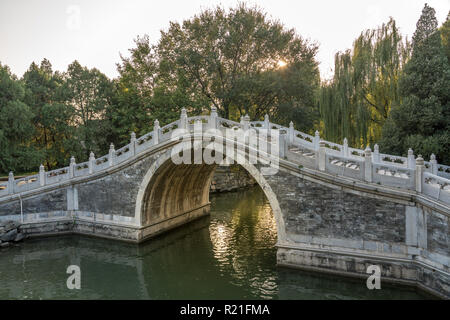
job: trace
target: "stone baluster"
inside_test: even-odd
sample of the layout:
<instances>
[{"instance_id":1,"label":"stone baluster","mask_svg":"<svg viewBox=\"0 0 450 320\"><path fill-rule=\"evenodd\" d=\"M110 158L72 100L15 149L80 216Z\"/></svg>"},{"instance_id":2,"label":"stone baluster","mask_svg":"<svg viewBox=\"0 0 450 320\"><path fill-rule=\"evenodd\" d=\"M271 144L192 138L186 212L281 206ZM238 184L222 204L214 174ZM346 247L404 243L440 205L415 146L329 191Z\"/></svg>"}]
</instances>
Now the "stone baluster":
<instances>
[{"instance_id":1,"label":"stone baluster","mask_svg":"<svg viewBox=\"0 0 450 320\"><path fill-rule=\"evenodd\" d=\"M203 127L202 120L198 119L194 122L194 137L193 141L194 157L194 164L202 164L203 160L202 151Z\"/></svg>"},{"instance_id":2,"label":"stone baluster","mask_svg":"<svg viewBox=\"0 0 450 320\"><path fill-rule=\"evenodd\" d=\"M279 151L279 155L278 156L282 159L284 159L286 155L286 151L287 143L286 134L279 134L279 147L278 145Z\"/></svg>"},{"instance_id":3,"label":"stone baluster","mask_svg":"<svg viewBox=\"0 0 450 320\"><path fill-rule=\"evenodd\" d=\"M159 122L157 119L154 121L153 136L153 145L157 145L159 143L159 139L160 127Z\"/></svg>"},{"instance_id":4,"label":"stone baluster","mask_svg":"<svg viewBox=\"0 0 450 320\"><path fill-rule=\"evenodd\" d=\"M364 162L365 160L364 167L364 173L365 181L370 182L372 182L372 166L373 168L372 159L372 152L369 146L368 145L364 152L365 157Z\"/></svg>"},{"instance_id":5,"label":"stone baluster","mask_svg":"<svg viewBox=\"0 0 450 320\"><path fill-rule=\"evenodd\" d=\"M248 114L243 117L243 130L246 131L250 129L250 118Z\"/></svg>"},{"instance_id":6,"label":"stone baluster","mask_svg":"<svg viewBox=\"0 0 450 320\"><path fill-rule=\"evenodd\" d=\"M294 125L292 121L289 124L289 133L288 131L289 135L288 140L289 145L292 145L294 141Z\"/></svg>"},{"instance_id":7,"label":"stone baluster","mask_svg":"<svg viewBox=\"0 0 450 320\"><path fill-rule=\"evenodd\" d=\"M12 170L9 174L8 179L8 194L13 194L14 192L15 180Z\"/></svg>"},{"instance_id":8,"label":"stone baluster","mask_svg":"<svg viewBox=\"0 0 450 320\"><path fill-rule=\"evenodd\" d=\"M378 144L375 144L374 148L374 152L372 158L373 162L376 163L380 163L380 159L379 146Z\"/></svg>"},{"instance_id":9,"label":"stone baluster","mask_svg":"<svg viewBox=\"0 0 450 320\"><path fill-rule=\"evenodd\" d=\"M40 186L44 186L46 181L45 180L45 168L42 163L39 168L39 182Z\"/></svg>"},{"instance_id":10,"label":"stone baluster","mask_svg":"<svg viewBox=\"0 0 450 320\"><path fill-rule=\"evenodd\" d=\"M343 143L343 150L342 148L343 156L345 157L349 157L348 141L347 138L344 138Z\"/></svg>"},{"instance_id":11,"label":"stone baluster","mask_svg":"<svg viewBox=\"0 0 450 320\"><path fill-rule=\"evenodd\" d=\"M202 120L198 119L194 121L194 139L197 140L202 140L203 127Z\"/></svg>"},{"instance_id":12,"label":"stone baluster","mask_svg":"<svg viewBox=\"0 0 450 320\"><path fill-rule=\"evenodd\" d=\"M218 117L217 108L213 106L211 109L211 111L208 123L208 128L211 129L217 129L217 119Z\"/></svg>"},{"instance_id":13,"label":"stone baluster","mask_svg":"<svg viewBox=\"0 0 450 320\"><path fill-rule=\"evenodd\" d=\"M136 136L135 132L133 132L131 133L130 144L130 149L131 155L135 155L136 153Z\"/></svg>"},{"instance_id":14,"label":"stone baluster","mask_svg":"<svg viewBox=\"0 0 450 320\"><path fill-rule=\"evenodd\" d=\"M90 153L88 165L89 174L92 174L94 170L95 160L95 156L93 152L91 151Z\"/></svg>"},{"instance_id":15,"label":"stone baluster","mask_svg":"<svg viewBox=\"0 0 450 320\"><path fill-rule=\"evenodd\" d=\"M407 163L407 167L410 169L414 169L416 164L415 161L413 150L410 148L408 151Z\"/></svg>"},{"instance_id":16,"label":"stone baluster","mask_svg":"<svg viewBox=\"0 0 450 320\"><path fill-rule=\"evenodd\" d=\"M69 178L73 178L75 174L75 167L76 163L75 158L73 155L70 159L69 172Z\"/></svg>"},{"instance_id":17,"label":"stone baluster","mask_svg":"<svg viewBox=\"0 0 450 320\"><path fill-rule=\"evenodd\" d=\"M187 113L185 108L182 108L181 112L180 121L180 129L183 129L188 130Z\"/></svg>"},{"instance_id":18,"label":"stone baluster","mask_svg":"<svg viewBox=\"0 0 450 320\"><path fill-rule=\"evenodd\" d=\"M267 113L264 118L264 124L263 128L269 130L270 128L270 123L269 116Z\"/></svg>"},{"instance_id":19,"label":"stone baluster","mask_svg":"<svg viewBox=\"0 0 450 320\"><path fill-rule=\"evenodd\" d=\"M422 192L423 186L423 180L424 168L425 168L424 164L424 160L420 154L417 159L415 161L416 166L415 167L415 179L416 191L418 192Z\"/></svg>"},{"instance_id":20,"label":"stone baluster","mask_svg":"<svg viewBox=\"0 0 450 320\"><path fill-rule=\"evenodd\" d=\"M438 165L435 154L433 154L430 156L431 172L432 174L437 175L438 173Z\"/></svg>"},{"instance_id":21,"label":"stone baluster","mask_svg":"<svg viewBox=\"0 0 450 320\"><path fill-rule=\"evenodd\" d=\"M314 145L314 149L317 150L319 150L321 139L320 141L320 136L319 131L316 130L315 133L314 139L313 141ZM325 142L324 143L325 145Z\"/></svg>"},{"instance_id":22,"label":"stone baluster","mask_svg":"<svg viewBox=\"0 0 450 320\"><path fill-rule=\"evenodd\" d=\"M109 160L109 165L110 167L114 165L115 151L114 144L112 143L110 144L108 160Z\"/></svg>"},{"instance_id":23,"label":"stone baluster","mask_svg":"<svg viewBox=\"0 0 450 320\"><path fill-rule=\"evenodd\" d=\"M320 141L319 144L317 160L318 158L318 167L320 171L326 171L326 152L325 141Z\"/></svg>"}]
</instances>

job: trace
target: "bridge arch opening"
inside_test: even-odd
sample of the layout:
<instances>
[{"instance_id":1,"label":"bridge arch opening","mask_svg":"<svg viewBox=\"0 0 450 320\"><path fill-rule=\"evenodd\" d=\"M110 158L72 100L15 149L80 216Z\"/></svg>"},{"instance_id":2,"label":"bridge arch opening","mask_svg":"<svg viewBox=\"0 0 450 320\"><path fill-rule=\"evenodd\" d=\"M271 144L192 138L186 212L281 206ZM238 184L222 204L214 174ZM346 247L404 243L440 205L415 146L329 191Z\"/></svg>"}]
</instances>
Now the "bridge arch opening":
<instances>
[{"instance_id":1,"label":"bridge arch opening","mask_svg":"<svg viewBox=\"0 0 450 320\"><path fill-rule=\"evenodd\" d=\"M209 197L210 187L217 165L199 164L175 164L171 158L171 149L161 154L148 170L141 183L136 200L135 215L136 219L140 224L141 229L140 240L144 240L208 214L210 209L210 201ZM271 207L276 222L278 242L286 240L284 223L278 199L258 167L245 161L241 165L257 183L265 195Z\"/></svg>"}]
</instances>

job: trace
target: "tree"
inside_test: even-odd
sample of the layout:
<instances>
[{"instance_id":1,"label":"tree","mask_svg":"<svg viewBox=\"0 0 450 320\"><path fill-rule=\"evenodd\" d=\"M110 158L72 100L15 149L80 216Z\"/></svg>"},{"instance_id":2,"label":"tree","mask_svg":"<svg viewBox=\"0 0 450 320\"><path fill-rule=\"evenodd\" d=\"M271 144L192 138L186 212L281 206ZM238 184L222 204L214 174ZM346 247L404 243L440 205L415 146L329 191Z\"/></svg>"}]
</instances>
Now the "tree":
<instances>
[{"instance_id":1,"label":"tree","mask_svg":"<svg viewBox=\"0 0 450 320\"><path fill-rule=\"evenodd\" d=\"M388 116L393 104L400 99L398 92L398 79L404 65L409 58L410 46L407 39L404 43L397 29L395 21L391 18L388 22L376 29L364 31L354 42L352 51L348 50L343 53L338 53L335 58L335 73L332 81L323 85L320 97L320 109L324 124L324 131L326 138L339 142L346 136L352 145L362 147L379 139L381 135L381 129Z\"/></svg>"},{"instance_id":2,"label":"tree","mask_svg":"<svg viewBox=\"0 0 450 320\"><path fill-rule=\"evenodd\" d=\"M39 66L33 62L23 76L23 81L25 88L25 94L24 101L30 108L33 113L34 134L32 139L37 149L41 151L43 162L50 171L54 167L66 165L72 151L68 146L72 137L72 129L70 125L73 116L72 109L65 104L65 95L62 93L64 80L61 74L57 72L53 72L51 64L47 59L43 59Z\"/></svg>"},{"instance_id":3,"label":"tree","mask_svg":"<svg viewBox=\"0 0 450 320\"><path fill-rule=\"evenodd\" d=\"M286 114L297 115L298 123L310 130L318 116L317 109L314 114L310 109L314 104L314 93L319 83L318 65L315 59L317 46L303 39L292 30L288 30L278 21L269 20L261 10L240 4L237 8L233 8L227 11L219 7L212 10L205 10L192 18L181 23L171 22L168 31L161 31L161 39L157 45L150 47L148 37L138 39L129 59L122 59L122 64L119 68L121 82L134 84L139 94L144 91L139 88L149 88L139 99L151 97L145 101L152 116L165 117L167 121L178 118L180 109L184 107L192 114L200 114L214 105L223 117L237 119L248 112L252 118L263 118L265 113L286 122ZM307 123L302 121L302 116L306 114L312 120Z\"/></svg>"},{"instance_id":4,"label":"tree","mask_svg":"<svg viewBox=\"0 0 450 320\"><path fill-rule=\"evenodd\" d=\"M11 73L8 67L0 65L0 148L1 152L0 159L0 171L4 173L11 171L21 172L32 170L38 167L40 156L31 141L34 130L32 122L33 114L29 107L23 101L25 91L22 84Z\"/></svg>"},{"instance_id":5,"label":"tree","mask_svg":"<svg viewBox=\"0 0 450 320\"><path fill-rule=\"evenodd\" d=\"M105 75L95 68L91 69L81 66L76 60L67 67L68 69L64 76L65 81L63 91L65 96L65 100L72 109L73 114L72 125L76 127L76 134L72 139L76 141L75 147L77 159L80 161L86 159L91 151L97 154L102 154L107 152L109 145L111 133L110 121L107 120L107 111L112 103L113 90L114 90L113 84Z\"/></svg>"},{"instance_id":6,"label":"tree","mask_svg":"<svg viewBox=\"0 0 450 320\"><path fill-rule=\"evenodd\" d=\"M438 23L437 19L435 15L436 13L434 9L426 4L423 9L421 16L418 21L416 25L416 30L413 36L413 46L414 48L420 45L424 41L430 37L437 29Z\"/></svg>"},{"instance_id":7,"label":"tree","mask_svg":"<svg viewBox=\"0 0 450 320\"><path fill-rule=\"evenodd\" d=\"M450 67L448 59L443 50L440 32L437 28L437 22L433 9L426 4L417 25L413 40L413 51L411 59L406 65L400 80L400 93L403 97L403 102L394 106L388 120L383 129L383 138L380 143L383 151L395 154L405 154L410 147L418 154L428 157L434 152L439 161L445 163L450 163Z\"/></svg>"},{"instance_id":8,"label":"tree","mask_svg":"<svg viewBox=\"0 0 450 320\"><path fill-rule=\"evenodd\" d=\"M441 34L442 42L443 47L448 60L450 61L450 11L447 16L446 20L440 29Z\"/></svg>"}]
</instances>

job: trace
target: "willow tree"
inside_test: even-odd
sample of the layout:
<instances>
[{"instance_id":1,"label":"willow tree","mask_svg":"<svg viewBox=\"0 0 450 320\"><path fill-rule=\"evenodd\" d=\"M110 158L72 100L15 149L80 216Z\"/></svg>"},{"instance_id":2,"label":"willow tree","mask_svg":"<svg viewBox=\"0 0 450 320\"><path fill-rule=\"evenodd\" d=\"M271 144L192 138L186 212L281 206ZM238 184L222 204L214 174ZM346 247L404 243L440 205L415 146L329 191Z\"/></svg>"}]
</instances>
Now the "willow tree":
<instances>
[{"instance_id":1,"label":"willow tree","mask_svg":"<svg viewBox=\"0 0 450 320\"><path fill-rule=\"evenodd\" d=\"M320 101L321 112L325 127L324 132L327 139L339 141L347 137L350 143L359 147L378 140L381 135L381 129L388 116L393 103L400 100L398 89L398 80L402 69L409 57L410 47L408 40L404 42L392 17L388 22L376 29L364 31L354 42L352 51L348 50L344 53L337 53L335 60L335 73L332 81L323 85Z\"/></svg>"}]
</instances>

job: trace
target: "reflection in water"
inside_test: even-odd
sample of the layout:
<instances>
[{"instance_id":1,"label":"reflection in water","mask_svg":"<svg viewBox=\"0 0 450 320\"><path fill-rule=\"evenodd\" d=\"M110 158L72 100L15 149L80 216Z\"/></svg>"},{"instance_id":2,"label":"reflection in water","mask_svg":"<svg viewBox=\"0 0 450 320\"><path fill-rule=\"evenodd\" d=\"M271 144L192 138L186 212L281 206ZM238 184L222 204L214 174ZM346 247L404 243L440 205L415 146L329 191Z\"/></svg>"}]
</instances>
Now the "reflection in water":
<instances>
[{"instance_id":1,"label":"reflection in water","mask_svg":"<svg viewBox=\"0 0 450 320\"><path fill-rule=\"evenodd\" d=\"M242 281L246 282L252 295L262 298L271 298L277 287L275 274L269 273L262 266L269 264L273 265L276 261L274 246L277 239L276 223L270 207L259 187L254 189L240 193L233 193L212 197L211 201L214 214L209 228L211 240L213 247L213 253L221 273L230 274L234 284L239 285Z\"/></svg>"},{"instance_id":2,"label":"reflection in water","mask_svg":"<svg viewBox=\"0 0 450 320\"><path fill-rule=\"evenodd\" d=\"M18 298L23 299L213 299L340 299L404 298L415 299L424 297L409 289L382 285L382 290L370 291L365 287L365 280L349 280L318 274L310 274L295 270L276 268L276 226L270 206L259 188L212 196L211 217L203 218L141 245L137 245L107 240L77 236L58 237L31 240L0 251L0 299ZM66 286L66 268L73 263L81 267L81 290L68 290Z\"/></svg>"}]
</instances>

